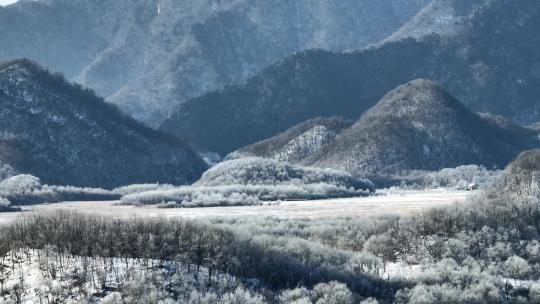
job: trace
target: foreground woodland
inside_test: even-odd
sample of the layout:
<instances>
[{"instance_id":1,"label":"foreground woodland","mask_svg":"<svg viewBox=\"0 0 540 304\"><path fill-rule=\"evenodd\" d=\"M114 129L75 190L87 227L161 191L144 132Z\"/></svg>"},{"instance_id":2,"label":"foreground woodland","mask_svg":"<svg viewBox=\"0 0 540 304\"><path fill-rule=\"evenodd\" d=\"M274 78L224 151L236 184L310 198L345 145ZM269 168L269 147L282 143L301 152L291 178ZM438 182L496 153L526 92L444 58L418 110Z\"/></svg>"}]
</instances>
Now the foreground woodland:
<instances>
[{"instance_id":1,"label":"foreground woodland","mask_svg":"<svg viewBox=\"0 0 540 304\"><path fill-rule=\"evenodd\" d=\"M264 217L215 219L194 221L184 220L119 220L69 213L44 214L25 217L0 229L0 273L3 301L17 303L38 301L42 303L87 302L126 303L356 303L364 301L368 303L540 303L540 206L538 186L538 152L525 153L506 169L498 180L466 206L441 207L410 216L294 220ZM35 283L36 276L45 283Z\"/></svg>"}]
</instances>

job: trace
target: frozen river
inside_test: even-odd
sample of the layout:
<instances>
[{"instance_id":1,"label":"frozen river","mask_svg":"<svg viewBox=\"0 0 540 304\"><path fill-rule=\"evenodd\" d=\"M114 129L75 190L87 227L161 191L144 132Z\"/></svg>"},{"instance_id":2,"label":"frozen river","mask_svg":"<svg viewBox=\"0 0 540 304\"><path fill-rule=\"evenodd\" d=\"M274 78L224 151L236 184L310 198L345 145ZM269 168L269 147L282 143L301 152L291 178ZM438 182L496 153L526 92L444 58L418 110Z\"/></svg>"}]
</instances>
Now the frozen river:
<instances>
[{"instance_id":1,"label":"frozen river","mask_svg":"<svg viewBox=\"0 0 540 304\"><path fill-rule=\"evenodd\" d=\"M314 218L327 217L379 215L388 214L404 214L436 207L444 206L455 203L463 203L471 193L463 191L445 190L434 190L430 191L410 191L367 197L306 201L292 201L266 206L211 207L197 208L162 209L152 206L139 207L127 206L118 206L113 202L68 202L30 206L24 208L24 212L14 213L0 213L0 222L9 222L21 216L53 211L72 211L96 215L111 216L117 218L150 217L175 218L225 217L246 216L273 216L294 218L299 217L310 217Z\"/></svg>"}]
</instances>

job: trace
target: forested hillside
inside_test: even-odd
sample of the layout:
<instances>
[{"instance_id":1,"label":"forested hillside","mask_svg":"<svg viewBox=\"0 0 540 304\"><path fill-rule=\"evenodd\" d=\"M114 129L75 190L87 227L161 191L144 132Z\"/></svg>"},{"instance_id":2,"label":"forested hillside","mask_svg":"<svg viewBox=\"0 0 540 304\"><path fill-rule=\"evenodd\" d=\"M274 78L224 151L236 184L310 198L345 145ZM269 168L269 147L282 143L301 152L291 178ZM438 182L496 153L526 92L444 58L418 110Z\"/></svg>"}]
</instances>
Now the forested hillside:
<instances>
[{"instance_id":1,"label":"forested hillside","mask_svg":"<svg viewBox=\"0 0 540 304\"><path fill-rule=\"evenodd\" d=\"M62 76L50 73L29 60L0 61L0 141L1 145L0 162L11 166L16 172L32 174L40 178L44 183L60 185L112 187L133 183L156 182L166 182L176 184L183 184L191 182L198 178L206 168L204 162L184 143L171 137L141 125L98 97L93 92L67 82Z\"/></svg>"},{"instance_id":2,"label":"forested hillside","mask_svg":"<svg viewBox=\"0 0 540 304\"><path fill-rule=\"evenodd\" d=\"M539 192L526 190L533 184L538 190L538 181L530 178L540 173L539 151L532 151L523 154L510 165L499 182L465 206L458 205L440 208L402 217L395 216L364 218L353 217L332 219L290 219L271 217L216 219L204 223L185 220L118 220L73 214L39 215L0 228L0 258L4 266L0 268L3 292L0 299L7 301L22 299L70 299L99 302L152 303L163 301L170 303L346 303L536 303L540 302L538 220L540 215ZM518 185L511 180L521 180Z\"/></svg>"},{"instance_id":3,"label":"forested hillside","mask_svg":"<svg viewBox=\"0 0 540 304\"><path fill-rule=\"evenodd\" d=\"M333 117L335 118L318 118L312 119L294 126L288 130L270 138L242 148L227 155L226 159L232 159L248 157L258 157L274 159L281 161L293 163L297 163L320 150L333 141L335 137L345 129L351 126L352 122L341 118Z\"/></svg>"}]
</instances>

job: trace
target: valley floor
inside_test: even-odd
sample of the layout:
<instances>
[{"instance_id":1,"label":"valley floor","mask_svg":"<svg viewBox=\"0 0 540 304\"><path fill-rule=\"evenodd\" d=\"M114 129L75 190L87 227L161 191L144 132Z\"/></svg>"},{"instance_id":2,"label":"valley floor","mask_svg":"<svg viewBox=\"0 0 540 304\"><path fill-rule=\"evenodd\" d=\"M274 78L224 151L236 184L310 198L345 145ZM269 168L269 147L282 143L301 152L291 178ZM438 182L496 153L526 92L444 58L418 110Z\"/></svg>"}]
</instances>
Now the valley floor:
<instances>
[{"instance_id":1,"label":"valley floor","mask_svg":"<svg viewBox=\"0 0 540 304\"><path fill-rule=\"evenodd\" d=\"M71 211L103 216L112 216L116 218L152 217L175 218L227 217L246 216L273 216L289 218L296 218L307 217L314 218L398 214L405 214L430 208L444 206L455 203L463 203L469 195L474 195L470 192L453 190L430 190L428 191L410 191L384 192L374 196L368 197L305 201L289 201L260 206L216 207L184 208L166 209L153 206L134 207L117 205L115 201L99 202L67 202L52 204L46 204L24 207L23 212L7 213L0 213L0 223L7 223L23 215L30 215L35 212L40 213L53 211Z\"/></svg>"}]
</instances>

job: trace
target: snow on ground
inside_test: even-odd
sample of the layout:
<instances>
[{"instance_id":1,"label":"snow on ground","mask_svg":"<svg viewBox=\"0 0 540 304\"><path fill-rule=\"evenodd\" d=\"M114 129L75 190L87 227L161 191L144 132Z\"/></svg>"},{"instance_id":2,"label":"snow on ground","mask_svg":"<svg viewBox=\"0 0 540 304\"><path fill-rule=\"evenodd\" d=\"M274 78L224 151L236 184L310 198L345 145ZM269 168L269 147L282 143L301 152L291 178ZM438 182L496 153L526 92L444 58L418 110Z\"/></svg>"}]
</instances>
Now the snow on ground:
<instances>
[{"instance_id":1,"label":"snow on ground","mask_svg":"<svg viewBox=\"0 0 540 304\"><path fill-rule=\"evenodd\" d=\"M209 280L207 268L165 261L143 259L88 257L64 255L51 250L18 250L9 252L6 256L0 259L0 278L3 282L0 295L0 304L64 303L72 304L81 303L121 303L114 301L105 301L109 297L113 296L119 287L129 287L130 281L141 282L150 279L158 282L164 286L181 285L187 292L201 288L216 291L205 285ZM222 286L244 286L242 282L232 276L219 272L215 272L212 277L213 282L217 282Z\"/></svg>"},{"instance_id":2,"label":"snow on ground","mask_svg":"<svg viewBox=\"0 0 540 304\"><path fill-rule=\"evenodd\" d=\"M23 215L30 215L34 212L41 213L51 211L74 211L88 214L121 218L146 217L183 218L220 217L251 216L274 216L290 218L307 217L316 218L350 216L364 216L392 214L406 214L431 208L449 205L455 203L464 203L471 192L452 190L430 190L428 191L410 191L388 192L378 195L366 197L306 201L288 201L265 206L211 207L191 208L161 209L154 206L146 206L140 207L116 205L115 201L101 202L68 202L53 204L46 204L24 207L22 213L0 213L0 223L8 223Z\"/></svg>"}]
</instances>

